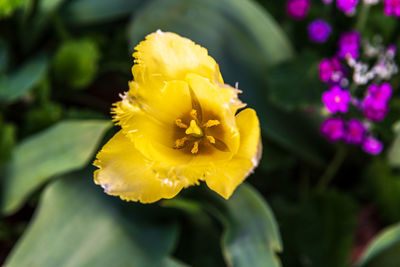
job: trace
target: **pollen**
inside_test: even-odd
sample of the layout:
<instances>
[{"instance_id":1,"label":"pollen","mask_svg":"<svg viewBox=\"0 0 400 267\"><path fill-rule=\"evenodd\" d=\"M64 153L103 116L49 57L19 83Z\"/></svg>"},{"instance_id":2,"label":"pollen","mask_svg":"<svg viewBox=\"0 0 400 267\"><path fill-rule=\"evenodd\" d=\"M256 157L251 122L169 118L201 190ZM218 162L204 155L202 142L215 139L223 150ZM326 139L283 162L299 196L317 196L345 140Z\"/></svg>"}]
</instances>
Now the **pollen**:
<instances>
[{"instance_id":1,"label":"pollen","mask_svg":"<svg viewBox=\"0 0 400 267\"><path fill-rule=\"evenodd\" d=\"M195 141L193 147L191 151L192 154L197 154L199 150L199 141Z\"/></svg>"},{"instance_id":2,"label":"pollen","mask_svg":"<svg viewBox=\"0 0 400 267\"><path fill-rule=\"evenodd\" d=\"M212 136L207 135L206 137L208 141L212 144L216 144L214 143L216 142L214 137Z\"/></svg>"},{"instance_id":3,"label":"pollen","mask_svg":"<svg viewBox=\"0 0 400 267\"><path fill-rule=\"evenodd\" d=\"M189 127L184 123L183 123L181 119L177 119L175 122L178 127L181 128L185 129Z\"/></svg>"},{"instance_id":4,"label":"pollen","mask_svg":"<svg viewBox=\"0 0 400 267\"><path fill-rule=\"evenodd\" d=\"M220 123L220 121L218 120L208 120L203 126L207 128L208 128L219 125Z\"/></svg>"},{"instance_id":5,"label":"pollen","mask_svg":"<svg viewBox=\"0 0 400 267\"><path fill-rule=\"evenodd\" d=\"M177 139L175 142L175 148L183 148L185 146L185 142L189 140L188 139L187 137L182 137L184 138Z\"/></svg>"}]
</instances>

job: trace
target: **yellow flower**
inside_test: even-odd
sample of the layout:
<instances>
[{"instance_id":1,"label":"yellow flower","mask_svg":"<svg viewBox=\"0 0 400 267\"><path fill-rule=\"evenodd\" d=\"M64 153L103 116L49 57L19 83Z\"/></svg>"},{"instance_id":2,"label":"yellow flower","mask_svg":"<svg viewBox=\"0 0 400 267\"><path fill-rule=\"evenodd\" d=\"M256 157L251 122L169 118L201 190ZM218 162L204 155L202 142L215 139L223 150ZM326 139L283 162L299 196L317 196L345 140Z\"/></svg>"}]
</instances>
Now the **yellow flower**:
<instances>
[{"instance_id":1,"label":"yellow flower","mask_svg":"<svg viewBox=\"0 0 400 267\"><path fill-rule=\"evenodd\" d=\"M122 100L114 104L113 112L115 122L122 128L102 149L98 154L94 165L99 168L94 174L95 183L102 186L107 194L121 197L121 199L149 203L164 198L171 198L178 194L181 189L205 181L208 187L227 199L259 162L261 146L259 122L255 110L247 108L236 115L237 111L245 106L237 97L240 91L224 83L217 64L208 54L206 49L187 39L172 33L158 31L149 35L135 49L132 71L134 78L129 84L129 91L122 96Z\"/></svg>"}]
</instances>

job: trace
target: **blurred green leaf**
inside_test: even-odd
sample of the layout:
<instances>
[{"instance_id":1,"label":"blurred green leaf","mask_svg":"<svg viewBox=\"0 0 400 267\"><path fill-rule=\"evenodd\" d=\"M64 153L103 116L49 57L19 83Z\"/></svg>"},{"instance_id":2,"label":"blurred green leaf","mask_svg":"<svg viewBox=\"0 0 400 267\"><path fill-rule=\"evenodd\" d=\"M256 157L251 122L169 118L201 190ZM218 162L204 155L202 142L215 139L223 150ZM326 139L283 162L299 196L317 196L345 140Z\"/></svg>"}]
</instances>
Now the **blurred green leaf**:
<instances>
[{"instance_id":1,"label":"blurred green leaf","mask_svg":"<svg viewBox=\"0 0 400 267\"><path fill-rule=\"evenodd\" d=\"M282 247L281 240L277 224L272 211L262 197L254 188L247 184L241 184L236 190L230 199L226 201L227 211L223 220L225 226L225 230L222 242L224 256L229 266L276 267L281 266L280 261L276 253L282 252Z\"/></svg>"},{"instance_id":2,"label":"blurred green leaf","mask_svg":"<svg viewBox=\"0 0 400 267\"><path fill-rule=\"evenodd\" d=\"M100 187L94 185L92 178L92 172L86 172L75 173L51 183L44 191L37 211L32 222L7 259L5 265L9 267L18 266L95 266L99 267L104 266L182 266L182 265L168 257L174 245L177 233L176 225L165 220L161 223L157 223L147 217L145 211L151 207L133 203L131 203L123 210L124 202L103 193Z\"/></svg>"},{"instance_id":3,"label":"blurred green leaf","mask_svg":"<svg viewBox=\"0 0 400 267\"><path fill-rule=\"evenodd\" d=\"M0 75L6 70L8 63L9 55L9 51L6 42L3 41L5 40L0 39Z\"/></svg>"},{"instance_id":4,"label":"blurred green leaf","mask_svg":"<svg viewBox=\"0 0 400 267\"><path fill-rule=\"evenodd\" d=\"M14 125L9 123L4 122L0 116L0 148L1 146L0 153L0 165L10 159L12 149L14 146L16 142L16 130Z\"/></svg>"},{"instance_id":5,"label":"blurred green leaf","mask_svg":"<svg viewBox=\"0 0 400 267\"><path fill-rule=\"evenodd\" d=\"M312 193L308 198L304 199L295 212L289 213L281 218L282 231L283 241L287 250L285 248L283 257L284 261L284 266L313 266L336 267L347 267L349 263L349 258L353 243L353 235L356 225L356 206L355 202L351 197L335 191L327 191L319 193Z\"/></svg>"},{"instance_id":6,"label":"blurred green leaf","mask_svg":"<svg viewBox=\"0 0 400 267\"><path fill-rule=\"evenodd\" d=\"M5 18L11 16L15 10L21 7L26 1L27 0L1 0L0 3L0 18Z\"/></svg>"},{"instance_id":7,"label":"blurred green leaf","mask_svg":"<svg viewBox=\"0 0 400 267\"><path fill-rule=\"evenodd\" d=\"M372 198L379 208L382 215L384 219L390 222L396 222L400 220L400 177L394 173L390 167L387 162L381 159L377 158L370 164L368 166L365 171L366 183L368 188L368 192L372 193Z\"/></svg>"},{"instance_id":8,"label":"blurred green leaf","mask_svg":"<svg viewBox=\"0 0 400 267\"><path fill-rule=\"evenodd\" d=\"M0 77L0 101L6 102L10 102L14 101L25 94L29 90L35 86L43 77L47 71L48 63L48 57L44 55L40 55L28 61L16 71L10 74L4 75Z\"/></svg>"},{"instance_id":9,"label":"blurred green leaf","mask_svg":"<svg viewBox=\"0 0 400 267\"><path fill-rule=\"evenodd\" d=\"M67 5L63 11L63 15L66 20L71 23L76 24L89 24L102 23L117 19L124 16L127 16L133 13L136 9L144 1L136 0L115 0L111 1L107 0L71 0Z\"/></svg>"},{"instance_id":10,"label":"blurred green leaf","mask_svg":"<svg viewBox=\"0 0 400 267\"><path fill-rule=\"evenodd\" d=\"M394 126L393 128L396 135L395 139L389 149L388 156L389 163L393 166L400 167L400 121L398 121Z\"/></svg>"},{"instance_id":11,"label":"blurred green leaf","mask_svg":"<svg viewBox=\"0 0 400 267\"><path fill-rule=\"evenodd\" d=\"M400 266L400 224L396 224L385 229L371 242L357 266L362 267L396 267Z\"/></svg>"},{"instance_id":12,"label":"blurred green leaf","mask_svg":"<svg viewBox=\"0 0 400 267\"><path fill-rule=\"evenodd\" d=\"M288 110L311 107L320 105L321 101L321 95L324 90L325 86L318 78L318 70L319 58L314 52L309 51L303 53L294 59L281 64L276 65L271 68L267 77L267 81L269 85L268 96L270 101Z\"/></svg>"},{"instance_id":13,"label":"blurred green leaf","mask_svg":"<svg viewBox=\"0 0 400 267\"><path fill-rule=\"evenodd\" d=\"M135 15L129 27L128 36L132 45L136 45L146 35L159 29L175 32L191 39L207 48L212 56L216 57L218 62L230 54L240 58L241 62L251 69L268 66L290 58L293 53L291 46L283 32L269 14L255 2L248 0L223 0L219 1L207 0L173 0L169 1L157 0L147 5Z\"/></svg>"},{"instance_id":14,"label":"blurred green leaf","mask_svg":"<svg viewBox=\"0 0 400 267\"><path fill-rule=\"evenodd\" d=\"M77 89L83 88L90 84L94 78L97 72L100 53L99 49L96 43L90 40L84 40L77 40L64 42L55 55L53 65L53 71L57 82L64 84Z\"/></svg>"},{"instance_id":15,"label":"blurred green leaf","mask_svg":"<svg viewBox=\"0 0 400 267\"><path fill-rule=\"evenodd\" d=\"M3 182L2 191L1 213L5 214L10 214L17 210L31 193L53 176L58 175L81 168L86 165L88 161L92 156L100 141L104 133L111 125L109 121L91 120L85 121L63 121L46 130L28 138L19 144L15 149L13 154L13 158L8 168L8 172Z\"/></svg>"}]
</instances>

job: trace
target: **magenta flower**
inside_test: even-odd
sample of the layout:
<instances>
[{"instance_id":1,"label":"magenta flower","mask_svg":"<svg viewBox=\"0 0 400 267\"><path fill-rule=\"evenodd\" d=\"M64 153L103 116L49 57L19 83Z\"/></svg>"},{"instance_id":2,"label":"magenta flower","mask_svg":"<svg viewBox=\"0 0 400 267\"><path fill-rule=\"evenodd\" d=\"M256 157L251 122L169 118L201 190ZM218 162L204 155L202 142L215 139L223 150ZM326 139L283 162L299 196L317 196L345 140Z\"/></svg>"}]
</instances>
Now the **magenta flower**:
<instances>
[{"instance_id":1,"label":"magenta flower","mask_svg":"<svg viewBox=\"0 0 400 267\"><path fill-rule=\"evenodd\" d=\"M347 130L345 136L345 141L350 144L354 144L358 145L362 144L363 141L365 136L366 130L365 126L364 126L360 120L356 119L352 119L348 121L347 126Z\"/></svg>"},{"instance_id":2,"label":"magenta flower","mask_svg":"<svg viewBox=\"0 0 400 267\"><path fill-rule=\"evenodd\" d=\"M329 4L333 2L333 0L323 0L321 1L325 4Z\"/></svg>"},{"instance_id":3,"label":"magenta flower","mask_svg":"<svg viewBox=\"0 0 400 267\"><path fill-rule=\"evenodd\" d=\"M338 53L338 57L344 59L348 56L349 56L355 59L358 58L359 54L359 49L361 41L361 38L359 33L355 31L344 33L340 36L340 38L338 44L338 49L339 47Z\"/></svg>"},{"instance_id":4,"label":"magenta flower","mask_svg":"<svg viewBox=\"0 0 400 267\"><path fill-rule=\"evenodd\" d=\"M332 142L340 140L344 137L345 133L345 123L343 119L339 118L327 118L322 124L320 129L322 134L330 141Z\"/></svg>"},{"instance_id":5,"label":"magenta flower","mask_svg":"<svg viewBox=\"0 0 400 267\"><path fill-rule=\"evenodd\" d=\"M384 14L387 16L391 16L400 17L400 1L398 0L385 0L383 1L384 9Z\"/></svg>"},{"instance_id":6,"label":"magenta flower","mask_svg":"<svg viewBox=\"0 0 400 267\"><path fill-rule=\"evenodd\" d=\"M384 83L380 85L380 86L376 84L371 84L367 89L367 96L371 96L373 98L377 101L381 101L387 103L385 102L389 101L392 95L392 88L390 84L388 83Z\"/></svg>"},{"instance_id":7,"label":"magenta flower","mask_svg":"<svg viewBox=\"0 0 400 267\"><path fill-rule=\"evenodd\" d=\"M324 59L320 62L319 67L319 76L321 80L321 81L326 82L333 84L339 83L344 77L345 75L345 70L343 66L340 61L336 58L334 57L335 58L328 59Z\"/></svg>"},{"instance_id":8,"label":"magenta flower","mask_svg":"<svg viewBox=\"0 0 400 267\"><path fill-rule=\"evenodd\" d=\"M287 2L286 9L288 16L292 17L292 18L300 20L305 18L307 14L311 4L310 0L288 0Z\"/></svg>"},{"instance_id":9,"label":"magenta flower","mask_svg":"<svg viewBox=\"0 0 400 267\"><path fill-rule=\"evenodd\" d=\"M330 113L334 113L338 112L343 113L347 113L351 99L351 94L346 90L341 89L341 87L337 85L334 85L330 90L323 93L322 96L322 101Z\"/></svg>"},{"instance_id":10,"label":"magenta flower","mask_svg":"<svg viewBox=\"0 0 400 267\"><path fill-rule=\"evenodd\" d=\"M382 142L377 139L373 137L366 137L362 145L362 149L367 153L374 155L380 154L381 153L383 149L383 145Z\"/></svg>"},{"instance_id":11,"label":"magenta flower","mask_svg":"<svg viewBox=\"0 0 400 267\"><path fill-rule=\"evenodd\" d=\"M363 107L365 117L373 121L382 121L385 117L389 110L389 106L388 106L387 102L376 99L372 96L367 96L364 100L362 104L362 109Z\"/></svg>"},{"instance_id":12,"label":"magenta flower","mask_svg":"<svg viewBox=\"0 0 400 267\"><path fill-rule=\"evenodd\" d=\"M356 7L358 3L358 0L336 0L337 8L341 10L345 13L347 14L351 14L354 13Z\"/></svg>"},{"instance_id":13,"label":"magenta flower","mask_svg":"<svg viewBox=\"0 0 400 267\"><path fill-rule=\"evenodd\" d=\"M308 29L309 37L311 41L318 43L325 43L329 37L332 31L332 29L330 25L325 21L321 19L317 19L309 24Z\"/></svg>"}]
</instances>

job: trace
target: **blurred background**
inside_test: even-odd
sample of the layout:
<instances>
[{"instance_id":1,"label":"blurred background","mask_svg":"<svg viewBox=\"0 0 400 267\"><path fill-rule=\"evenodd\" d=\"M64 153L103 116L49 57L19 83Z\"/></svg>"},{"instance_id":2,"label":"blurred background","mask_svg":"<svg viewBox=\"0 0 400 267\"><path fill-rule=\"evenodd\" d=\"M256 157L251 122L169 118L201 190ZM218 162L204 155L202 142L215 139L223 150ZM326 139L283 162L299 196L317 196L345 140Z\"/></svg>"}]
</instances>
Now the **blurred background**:
<instances>
[{"instance_id":1,"label":"blurred background","mask_svg":"<svg viewBox=\"0 0 400 267\"><path fill-rule=\"evenodd\" d=\"M320 96L328 88L319 78L319 62L335 53L340 34L357 28L364 38L380 38L384 44L400 45L398 18L383 16L383 2L369 7L362 0L352 16L344 14L328 1L312 0L306 18L294 19L288 15L287 1L245 0L0 0L0 261L7 266L302 266L330 267L355 266L400 267L400 165L400 122L399 75L394 75L390 80L393 90L389 113L383 122L374 125L374 130L385 147L382 154L374 156L363 153L359 147L329 142L320 134L320 125L326 115ZM128 87L128 81L132 79L133 49L147 34L158 30L175 32L205 47L218 63L226 84L235 85L236 81L243 92L241 99L257 111L261 123L264 149L260 165L228 202L203 186L185 189L177 198L149 205L125 202L105 194L92 181L93 170L92 163L95 153L119 129L111 123L110 107ZM330 23L333 31L328 41L322 44L309 41L307 25L320 17Z\"/></svg>"}]
</instances>

